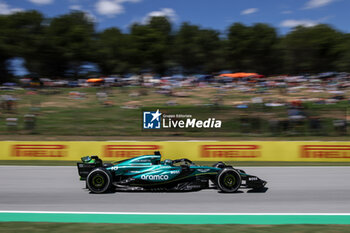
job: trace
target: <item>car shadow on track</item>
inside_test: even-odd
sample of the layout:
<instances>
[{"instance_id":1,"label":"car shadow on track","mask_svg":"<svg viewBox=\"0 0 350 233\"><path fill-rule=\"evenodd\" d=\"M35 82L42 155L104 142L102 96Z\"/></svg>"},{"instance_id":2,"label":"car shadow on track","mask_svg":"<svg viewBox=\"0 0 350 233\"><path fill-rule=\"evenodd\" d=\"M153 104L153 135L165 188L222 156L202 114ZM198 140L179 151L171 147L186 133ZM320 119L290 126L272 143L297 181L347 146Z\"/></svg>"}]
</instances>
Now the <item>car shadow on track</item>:
<instances>
[{"instance_id":1,"label":"car shadow on track","mask_svg":"<svg viewBox=\"0 0 350 233\"><path fill-rule=\"evenodd\" d=\"M108 194L123 193L185 193L198 192L202 190L199 190L184 191L176 190L170 190L166 191L158 190L122 190L114 189L116 190L112 190L102 193L104 195ZM89 194L93 195L97 194L90 191L87 189L83 188L83 190L88 191ZM98 195L102 195L100 194L98 194Z\"/></svg>"},{"instance_id":2,"label":"car shadow on track","mask_svg":"<svg viewBox=\"0 0 350 233\"><path fill-rule=\"evenodd\" d=\"M221 194L228 194L235 195L233 194L252 193L266 193L268 189L266 187L258 189L251 189L245 192L241 190L239 190L233 193L226 193L219 190L214 187L211 187L207 189L197 190L192 190L188 191L178 190L166 190L168 191L160 190L122 190L114 189L104 193L102 193L106 195L106 194L125 193L186 193L199 192L203 190L208 190L208 189L212 190L216 190ZM85 188L82 189L85 190L89 192L89 194L93 194L91 195L97 194L92 192Z\"/></svg>"},{"instance_id":3,"label":"car shadow on track","mask_svg":"<svg viewBox=\"0 0 350 233\"><path fill-rule=\"evenodd\" d=\"M264 188L256 189L252 189L247 191L247 193L263 193L267 192L268 188L266 187L262 187Z\"/></svg>"},{"instance_id":4,"label":"car shadow on track","mask_svg":"<svg viewBox=\"0 0 350 233\"><path fill-rule=\"evenodd\" d=\"M243 191L239 190L233 193L229 193L220 191L218 191L218 193L223 194L231 194L232 195L245 193Z\"/></svg>"}]
</instances>

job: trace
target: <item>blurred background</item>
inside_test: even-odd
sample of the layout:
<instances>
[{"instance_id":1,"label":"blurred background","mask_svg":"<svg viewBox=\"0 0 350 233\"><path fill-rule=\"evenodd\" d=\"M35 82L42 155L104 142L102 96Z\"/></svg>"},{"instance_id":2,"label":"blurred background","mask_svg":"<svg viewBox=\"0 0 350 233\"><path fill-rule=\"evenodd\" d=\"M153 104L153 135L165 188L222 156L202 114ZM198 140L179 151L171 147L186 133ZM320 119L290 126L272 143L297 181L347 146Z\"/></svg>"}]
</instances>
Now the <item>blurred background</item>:
<instances>
[{"instance_id":1,"label":"blurred background","mask_svg":"<svg viewBox=\"0 0 350 233\"><path fill-rule=\"evenodd\" d=\"M141 232L233 232L239 230L246 232L282 232L319 232L326 233L349 232L349 225L273 225L300 223L328 223L349 224L350 188L344 181L349 180L350 56L349 0L218 0L0 0L0 177L7 177L0 180L0 232L46 232L79 232L104 231ZM84 183L79 182L75 165L81 156L97 154L106 161L124 159L129 156L153 153L154 147L166 152L163 158L187 157L202 164L212 165L212 160L227 160L235 166L251 166L244 169L268 181L268 192L239 192L233 195L219 195L214 190L190 193L133 193L121 192L114 195L89 195ZM162 212L203 213L275 213L262 221L255 215L243 224L274 224L250 226L238 225L133 225L38 223L23 222L24 211L108 211L135 213L157 212L158 216L146 216L147 221L163 221ZM164 113L185 114L222 120L222 128L217 130L192 129L156 130L142 130L142 111L146 109ZM77 221L75 217L60 220L58 215L45 219L46 214L40 213L45 218L27 215L30 221ZM102 222L102 216L86 216L88 222ZM20 211L17 216L5 211ZM313 217L309 213L323 213ZM21 221L16 223L3 221Z\"/></svg>"},{"instance_id":2,"label":"blurred background","mask_svg":"<svg viewBox=\"0 0 350 233\"><path fill-rule=\"evenodd\" d=\"M114 27L99 28L101 23L85 11L76 6L76 10L56 16L49 17L39 10L12 10L0 15L0 133L5 140L9 135L38 136L44 140L50 135L73 136L134 136L243 137L313 137L344 137L348 135L348 116L350 76L350 34L324 23L295 23L293 28L285 32L269 23L245 23L233 22L224 29L211 29L195 23L174 21L172 13L151 14L140 22L131 23L127 29ZM200 112L204 115L215 112L224 117L224 130L218 134L195 132L141 132L141 109L145 107L186 109L190 112ZM257 8L249 8L240 15L249 15L258 12Z\"/></svg>"}]
</instances>

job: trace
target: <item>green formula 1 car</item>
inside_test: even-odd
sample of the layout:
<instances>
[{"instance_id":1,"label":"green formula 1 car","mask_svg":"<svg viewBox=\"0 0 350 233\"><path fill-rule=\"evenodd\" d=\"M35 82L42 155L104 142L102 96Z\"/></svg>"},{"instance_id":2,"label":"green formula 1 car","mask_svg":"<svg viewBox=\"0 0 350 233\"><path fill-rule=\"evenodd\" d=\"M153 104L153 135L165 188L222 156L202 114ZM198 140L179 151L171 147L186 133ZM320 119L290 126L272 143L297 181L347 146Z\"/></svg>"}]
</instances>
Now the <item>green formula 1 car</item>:
<instances>
[{"instance_id":1,"label":"green formula 1 car","mask_svg":"<svg viewBox=\"0 0 350 233\"><path fill-rule=\"evenodd\" d=\"M134 191L197 191L203 189L210 188L210 182L213 183L213 187L218 189L222 192L229 193L235 192L240 188L263 189L267 182L255 176L246 174L245 171L229 166L222 162L218 162L212 166L200 166L187 159L170 160L168 159L161 161L161 156L159 152L155 152L154 155L145 155L117 162L114 164L105 164L97 156L83 157L81 162L77 163L79 173L81 180L86 180L86 187L93 193L101 193L108 192L112 190Z\"/></svg>"}]
</instances>

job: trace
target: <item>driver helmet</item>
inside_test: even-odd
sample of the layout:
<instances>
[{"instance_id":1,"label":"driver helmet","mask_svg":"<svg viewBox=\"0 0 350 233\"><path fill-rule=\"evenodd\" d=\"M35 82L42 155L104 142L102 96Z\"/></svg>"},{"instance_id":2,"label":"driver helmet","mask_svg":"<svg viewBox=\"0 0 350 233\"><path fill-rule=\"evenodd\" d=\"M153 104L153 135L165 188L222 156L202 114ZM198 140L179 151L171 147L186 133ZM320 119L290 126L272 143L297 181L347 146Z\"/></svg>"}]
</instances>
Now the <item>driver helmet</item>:
<instances>
[{"instance_id":1,"label":"driver helmet","mask_svg":"<svg viewBox=\"0 0 350 233\"><path fill-rule=\"evenodd\" d=\"M169 159L165 159L167 160L164 160L163 164L166 165L172 165L173 163L173 161Z\"/></svg>"}]
</instances>

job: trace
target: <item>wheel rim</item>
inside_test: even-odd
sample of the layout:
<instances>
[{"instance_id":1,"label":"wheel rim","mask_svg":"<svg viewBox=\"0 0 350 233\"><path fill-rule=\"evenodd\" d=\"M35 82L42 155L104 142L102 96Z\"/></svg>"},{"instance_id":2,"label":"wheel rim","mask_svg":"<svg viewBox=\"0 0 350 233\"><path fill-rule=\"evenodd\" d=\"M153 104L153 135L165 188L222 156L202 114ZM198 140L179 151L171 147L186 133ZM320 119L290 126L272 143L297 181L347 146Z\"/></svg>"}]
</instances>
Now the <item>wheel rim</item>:
<instances>
[{"instance_id":1,"label":"wheel rim","mask_svg":"<svg viewBox=\"0 0 350 233\"><path fill-rule=\"evenodd\" d=\"M88 176L88 188L92 191L97 193L101 193L105 191L108 187L109 183L109 178L107 174L105 172L101 171L96 171L94 174L93 172L89 178Z\"/></svg>"},{"instance_id":2,"label":"wheel rim","mask_svg":"<svg viewBox=\"0 0 350 233\"><path fill-rule=\"evenodd\" d=\"M223 182L226 187L231 189L232 188L233 188L236 183L236 179L234 175L230 174L228 174L224 177Z\"/></svg>"},{"instance_id":3,"label":"wheel rim","mask_svg":"<svg viewBox=\"0 0 350 233\"><path fill-rule=\"evenodd\" d=\"M226 170L222 171L218 178L218 185L221 190L221 191L228 192L234 192L240 187L241 181L239 173L233 170Z\"/></svg>"},{"instance_id":4,"label":"wheel rim","mask_svg":"<svg viewBox=\"0 0 350 233\"><path fill-rule=\"evenodd\" d=\"M103 177L99 174L98 174L92 178L92 183L94 187L99 188L103 187L105 182L104 177Z\"/></svg>"}]
</instances>

